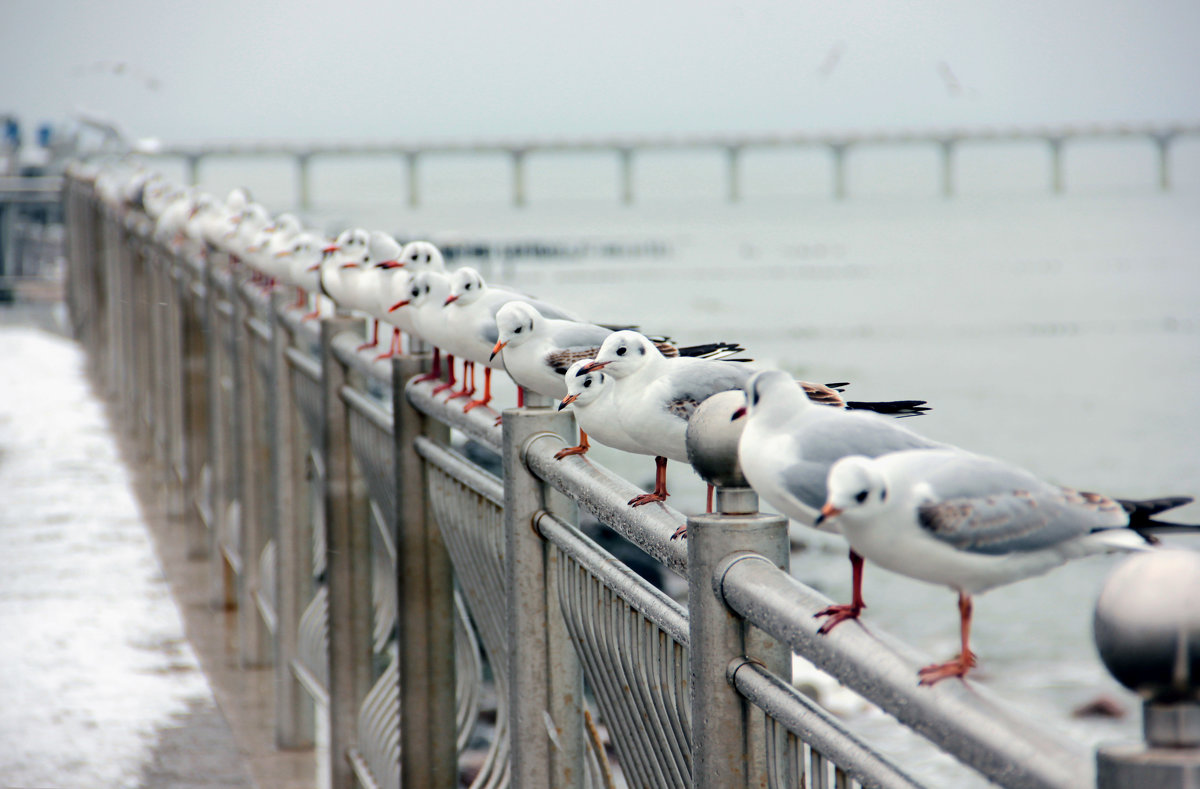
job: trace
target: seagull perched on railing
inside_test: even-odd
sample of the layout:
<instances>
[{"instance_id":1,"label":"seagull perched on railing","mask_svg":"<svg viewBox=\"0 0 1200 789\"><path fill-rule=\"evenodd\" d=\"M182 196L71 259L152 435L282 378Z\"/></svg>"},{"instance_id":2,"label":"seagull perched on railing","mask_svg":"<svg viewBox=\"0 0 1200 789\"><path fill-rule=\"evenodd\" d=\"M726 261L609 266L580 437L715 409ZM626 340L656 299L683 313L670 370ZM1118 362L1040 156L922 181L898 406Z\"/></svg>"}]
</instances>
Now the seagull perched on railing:
<instances>
[{"instance_id":1,"label":"seagull perched on railing","mask_svg":"<svg viewBox=\"0 0 1200 789\"><path fill-rule=\"evenodd\" d=\"M635 498L628 503L635 507L667 498L665 471L668 458L687 463L686 434L688 420L701 402L719 392L742 388L754 371L742 365L687 357L666 358L649 339L636 332L624 330L610 335L604 342L595 360L580 369L585 372L603 369L615 380L613 395L622 429L642 443L642 453L656 456L656 479L654 491ZM872 409L921 409L924 401L898 401L894 403L858 403L858 407Z\"/></svg>"},{"instance_id":2,"label":"seagull perched on railing","mask_svg":"<svg viewBox=\"0 0 1200 789\"><path fill-rule=\"evenodd\" d=\"M1200 527L1154 520L1159 513L1192 502L1192 497L1174 497L1143 501L1129 501L1069 489L1043 481L1031 473L1002 461L956 449L913 449L870 458L855 455L835 462L828 477L828 499L822 509L822 518L835 519L854 551L876 564L912 578L950 587L959 593L961 652L952 660L920 669L920 684L930 685L949 677L964 677L976 661L969 648L973 594L1047 572L1069 560L1101 552L1144 550L1158 541L1150 533L1165 530L1200 531Z\"/></svg>"},{"instance_id":3,"label":"seagull perched on railing","mask_svg":"<svg viewBox=\"0 0 1200 789\"><path fill-rule=\"evenodd\" d=\"M450 285L449 278L443 273L432 269L419 272L411 279L408 296L392 305L390 311L407 310L411 316L414 334L435 347L431 371L415 380L422 381L434 380L441 377L441 358L440 349L447 338L444 311ZM454 375L454 356L447 354L447 363L449 374L446 383L435 388L435 394L453 387L457 382Z\"/></svg>"},{"instance_id":4,"label":"seagull perched on railing","mask_svg":"<svg viewBox=\"0 0 1200 789\"><path fill-rule=\"evenodd\" d=\"M790 375L777 369L754 373L745 382L746 405L734 412L732 419L745 418L745 426L739 440L738 457L744 476L760 497L784 515L809 527L814 525L826 500L826 479L834 462L853 453L872 457L898 450L945 447L880 415L860 410L850 410L827 396L818 404ZM818 632L825 634L847 619L857 618L865 606L862 594L862 557L851 549L852 581L852 603L830 606L816 615L830 617Z\"/></svg>"},{"instance_id":5,"label":"seagull perched on railing","mask_svg":"<svg viewBox=\"0 0 1200 789\"><path fill-rule=\"evenodd\" d=\"M643 455L642 445L622 429L617 409L612 397L612 379L599 370L583 373L583 368L593 360L583 359L572 363L564 374L565 394L558 406L558 411L570 407L574 414L581 436L580 445L560 450L554 457L559 460L570 455L586 453L590 447L588 436L593 436L604 445L620 450Z\"/></svg>"},{"instance_id":6,"label":"seagull perched on railing","mask_svg":"<svg viewBox=\"0 0 1200 789\"><path fill-rule=\"evenodd\" d=\"M390 296L393 280L405 265L399 260L403 248L390 234L380 231L372 231L369 236L367 254L363 264L364 271L357 284L358 293L353 297L357 307L371 316L373 321L371 341L361 346L358 350L378 346L379 321L389 321ZM376 360L389 358L399 352L400 328L394 325L389 350L376 356Z\"/></svg>"},{"instance_id":7,"label":"seagull perched on railing","mask_svg":"<svg viewBox=\"0 0 1200 789\"><path fill-rule=\"evenodd\" d=\"M475 407L489 404L491 399L491 377L493 369L505 369L502 360L497 360L494 350L499 338L496 316L501 308L510 304L524 303L546 315L560 319L574 319L569 313L556 306L508 288L490 287L478 271L470 267L463 267L454 272L450 279L450 292L445 301L446 338L444 347L464 361L463 388L451 397L469 396L475 393L475 379L474 368L476 363L485 365L484 393L481 399L470 401L463 410L468 411Z\"/></svg>"},{"instance_id":8,"label":"seagull perched on railing","mask_svg":"<svg viewBox=\"0 0 1200 789\"><path fill-rule=\"evenodd\" d=\"M327 255L320 264L320 275L321 289L338 307L350 308L356 280L362 271L361 265L366 257L369 238L369 233L365 229L356 228L343 231L334 242L323 250Z\"/></svg>"},{"instance_id":9,"label":"seagull perched on railing","mask_svg":"<svg viewBox=\"0 0 1200 789\"><path fill-rule=\"evenodd\" d=\"M589 323L546 316L533 304L515 301L503 305L496 313L497 340L491 355L502 354L506 371L519 386L559 401L567 394L567 384L564 375L573 363L580 360L593 360L603 343L615 329ZM681 347L677 347L665 339L651 338L663 356L693 356L702 357L737 353L745 349L735 343L720 342Z\"/></svg>"}]
</instances>

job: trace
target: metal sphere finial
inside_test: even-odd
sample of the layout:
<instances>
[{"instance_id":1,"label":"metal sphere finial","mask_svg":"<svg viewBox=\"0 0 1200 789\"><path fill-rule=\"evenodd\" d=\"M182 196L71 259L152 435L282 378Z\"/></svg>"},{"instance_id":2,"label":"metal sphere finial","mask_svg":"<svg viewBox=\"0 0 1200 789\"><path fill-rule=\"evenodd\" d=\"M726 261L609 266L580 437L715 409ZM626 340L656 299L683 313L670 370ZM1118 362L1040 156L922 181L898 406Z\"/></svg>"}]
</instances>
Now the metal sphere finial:
<instances>
[{"instance_id":1,"label":"metal sphere finial","mask_svg":"<svg viewBox=\"0 0 1200 789\"><path fill-rule=\"evenodd\" d=\"M742 419L730 421L734 411L745 405L745 396L741 390L733 390L718 393L706 399L691 416L687 427L686 444L689 461L697 473L709 483L719 488L749 488L738 461L738 443L745 423Z\"/></svg>"},{"instance_id":2,"label":"metal sphere finial","mask_svg":"<svg viewBox=\"0 0 1200 789\"><path fill-rule=\"evenodd\" d=\"M1106 581L1097 602L1094 619L1094 636L1101 659L1117 680L1149 701L1169 702L1200 699L1200 552L1164 549L1151 551L1131 557L1114 569Z\"/></svg>"}]
</instances>

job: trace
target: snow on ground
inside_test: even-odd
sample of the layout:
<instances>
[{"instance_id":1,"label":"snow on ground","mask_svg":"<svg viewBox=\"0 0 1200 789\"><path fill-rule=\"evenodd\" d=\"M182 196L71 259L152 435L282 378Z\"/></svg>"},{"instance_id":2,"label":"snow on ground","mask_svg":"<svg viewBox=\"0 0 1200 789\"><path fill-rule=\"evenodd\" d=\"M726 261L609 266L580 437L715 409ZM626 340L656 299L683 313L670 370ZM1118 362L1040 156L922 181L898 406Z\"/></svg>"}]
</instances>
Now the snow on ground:
<instances>
[{"instance_id":1,"label":"snow on ground","mask_svg":"<svg viewBox=\"0 0 1200 789\"><path fill-rule=\"evenodd\" d=\"M72 342L33 328L0 328L0 635L0 783L7 786L72 787L136 787L152 771L160 733L171 731L198 709L213 710L212 693L192 651L135 502L129 480L103 412L84 375L84 353Z\"/></svg>"}]
</instances>

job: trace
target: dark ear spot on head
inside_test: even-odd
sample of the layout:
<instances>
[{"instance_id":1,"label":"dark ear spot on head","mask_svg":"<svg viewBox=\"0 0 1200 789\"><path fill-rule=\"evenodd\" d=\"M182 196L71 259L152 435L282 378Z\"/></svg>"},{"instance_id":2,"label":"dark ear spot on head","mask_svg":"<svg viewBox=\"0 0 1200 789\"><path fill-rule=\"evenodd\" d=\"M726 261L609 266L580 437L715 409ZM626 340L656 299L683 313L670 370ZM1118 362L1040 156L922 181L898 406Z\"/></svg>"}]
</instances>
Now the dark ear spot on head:
<instances>
[{"instance_id":1,"label":"dark ear spot on head","mask_svg":"<svg viewBox=\"0 0 1200 789\"><path fill-rule=\"evenodd\" d=\"M640 355L644 355L646 351L645 350L644 346L639 346L638 348L638 352Z\"/></svg>"},{"instance_id":2,"label":"dark ear spot on head","mask_svg":"<svg viewBox=\"0 0 1200 789\"><path fill-rule=\"evenodd\" d=\"M886 488L882 488L880 494L880 503L885 502L887 498L888 492Z\"/></svg>"}]
</instances>

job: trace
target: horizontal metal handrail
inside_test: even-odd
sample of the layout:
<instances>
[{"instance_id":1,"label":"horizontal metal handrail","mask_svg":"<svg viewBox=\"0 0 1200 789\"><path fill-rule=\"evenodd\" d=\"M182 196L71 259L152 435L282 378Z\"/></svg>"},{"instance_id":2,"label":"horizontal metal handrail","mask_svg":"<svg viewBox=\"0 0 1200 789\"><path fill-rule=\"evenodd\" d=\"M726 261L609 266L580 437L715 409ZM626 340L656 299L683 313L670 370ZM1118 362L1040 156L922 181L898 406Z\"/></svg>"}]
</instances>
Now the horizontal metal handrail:
<instances>
[{"instance_id":1,"label":"horizontal metal handrail","mask_svg":"<svg viewBox=\"0 0 1200 789\"><path fill-rule=\"evenodd\" d=\"M544 436L547 440L532 440L525 447L525 462L530 471L545 482L574 500L604 524L682 577L687 575L687 546L684 540L671 538L679 528L685 524L685 517L666 504L634 508L628 507L628 500L642 491L633 484L602 467L577 456L556 460L553 455L567 444L559 437L547 432Z\"/></svg>"},{"instance_id":2,"label":"horizontal metal handrail","mask_svg":"<svg viewBox=\"0 0 1200 789\"><path fill-rule=\"evenodd\" d=\"M757 663L747 658L740 658L730 665L728 672L729 680L746 699L834 763L865 786L876 786L882 789L920 789L920 784L873 751L863 747L841 722L808 697Z\"/></svg>"},{"instance_id":3,"label":"horizontal metal handrail","mask_svg":"<svg viewBox=\"0 0 1200 789\"><path fill-rule=\"evenodd\" d=\"M824 636L816 633L822 623L813 615L830 604L829 600L756 554L740 554L727 563L714 582L730 608L927 739L992 780L1008 787L1076 787L1090 783L1093 769L1089 753L1031 725L1029 719L1019 719L983 686L948 682L929 687L919 686L912 680L923 661L914 650L889 636L849 623Z\"/></svg>"},{"instance_id":4,"label":"horizontal metal handrail","mask_svg":"<svg viewBox=\"0 0 1200 789\"><path fill-rule=\"evenodd\" d=\"M410 404L420 412L462 433L497 454L501 451L501 430L496 423L496 413L480 408L464 413L461 405L435 397L432 393L438 382L426 382L418 383L414 381L406 385L406 395Z\"/></svg>"}]
</instances>

